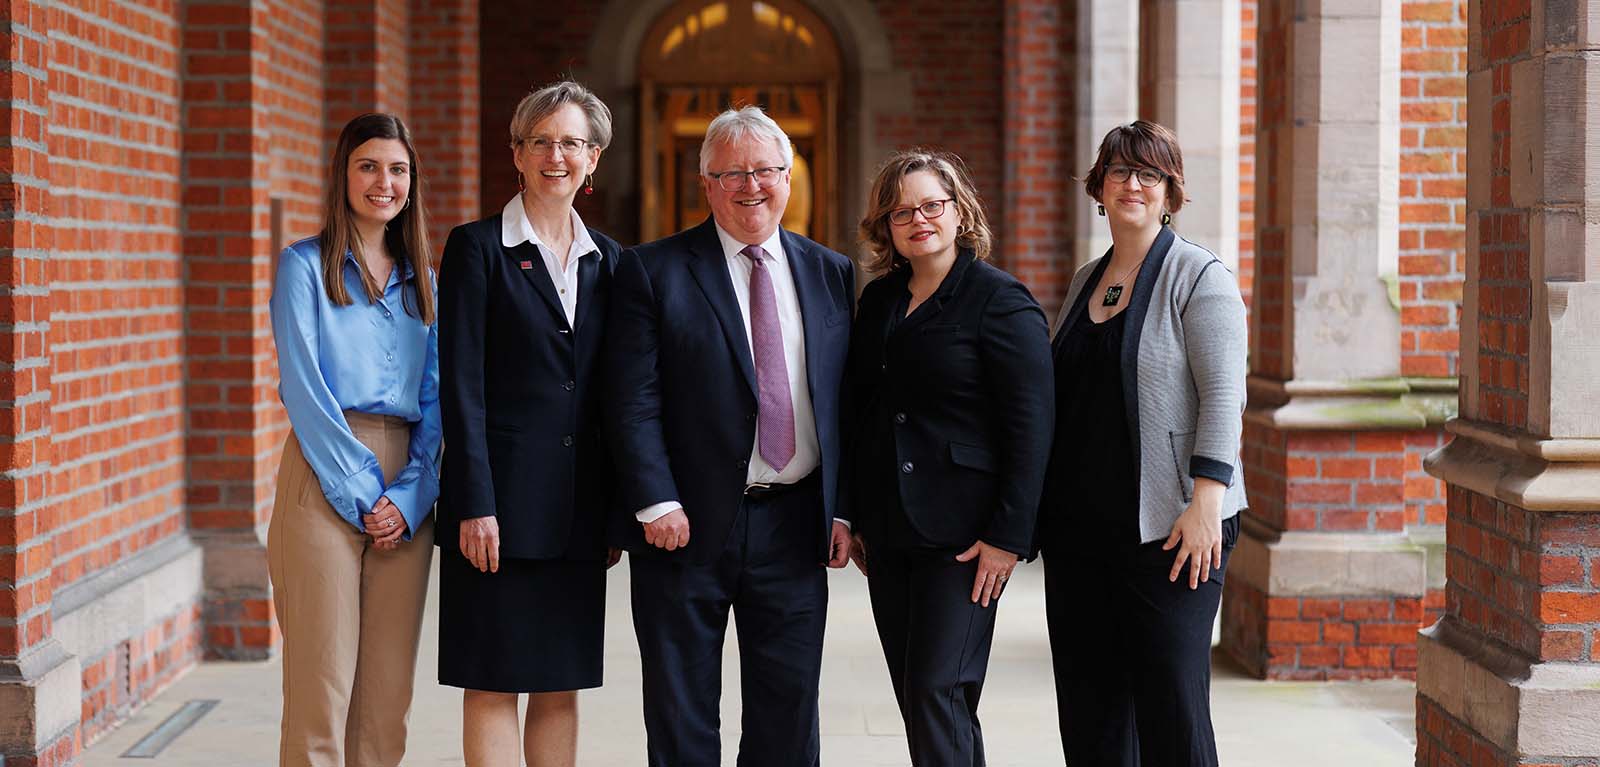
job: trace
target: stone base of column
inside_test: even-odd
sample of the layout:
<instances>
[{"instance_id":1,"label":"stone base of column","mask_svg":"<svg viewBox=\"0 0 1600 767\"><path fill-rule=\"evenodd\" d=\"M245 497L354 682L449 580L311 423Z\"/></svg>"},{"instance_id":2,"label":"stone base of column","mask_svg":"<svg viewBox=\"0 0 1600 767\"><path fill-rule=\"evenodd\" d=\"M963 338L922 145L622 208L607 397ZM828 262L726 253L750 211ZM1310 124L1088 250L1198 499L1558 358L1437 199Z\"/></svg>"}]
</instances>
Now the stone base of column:
<instances>
[{"instance_id":1,"label":"stone base of column","mask_svg":"<svg viewBox=\"0 0 1600 767\"><path fill-rule=\"evenodd\" d=\"M1309 680L1408 677L1416 671L1416 635L1429 611L1428 566L1429 547L1402 533L1389 534L1312 532L1276 533L1257 524L1246 524L1230 561L1224 589L1222 648L1251 674L1264 678Z\"/></svg>"},{"instance_id":2,"label":"stone base of column","mask_svg":"<svg viewBox=\"0 0 1600 767\"><path fill-rule=\"evenodd\" d=\"M1596 712L1600 712L1600 666L1590 663L1534 662L1485 638L1450 616L1422 632L1419 650L1417 725L1418 735L1417 766L1470 764L1497 767L1552 767L1556 765L1592 764L1600 760L1600 727L1596 727Z\"/></svg>"},{"instance_id":3,"label":"stone base of column","mask_svg":"<svg viewBox=\"0 0 1600 767\"><path fill-rule=\"evenodd\" d=\"M262 531L196 531L191 535L203 550L205 592L202 613L205 629L205 658L210 659L233 660L260 660L270 658L277 650L282 637L274 621L266 547Z\"/></svg>"},{"instance_id":4,"label":"stone base of column","mask_svg":"<svg viewBox=\"0 0 1600 767\"><path fill-rule=\"evenodd\" d=\"M81 672L77 658L68 653L59 642L51 638L36 646L17 660L0 660L0 733L0 763L8 767L57 767L75 762L80 747L78 735L81 704Z\"/></svg>"}]
</instances>

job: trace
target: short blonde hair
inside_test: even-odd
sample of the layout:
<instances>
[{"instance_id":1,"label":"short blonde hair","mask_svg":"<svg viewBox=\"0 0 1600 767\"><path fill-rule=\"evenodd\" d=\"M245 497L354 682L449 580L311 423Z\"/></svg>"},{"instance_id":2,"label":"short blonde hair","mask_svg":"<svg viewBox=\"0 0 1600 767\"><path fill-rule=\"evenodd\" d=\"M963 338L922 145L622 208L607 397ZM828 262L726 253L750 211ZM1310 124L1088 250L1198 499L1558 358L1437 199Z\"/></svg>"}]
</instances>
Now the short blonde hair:
<instances>
[{"instance_id":1,"label":"short blonde hair","mask_svg":"<svg viewBox=\"0 0 1600 767\"><path fill-rule=\"evenodd\" d=\"M859 236L870 252L865 268L871 272L885 272L906 262L895 250L889 222L890 211L899 206L901 182L910 174L922 171L933 173L953 200L961 222L956 238L958 247L971 250L980 261L988 258L992 248L992 237L979 196L963 161L953 153L922 149L899 151L891 156L878 171L869 194L869 209L859 224Z\"/></svg>"},{"instance_id":2,"label":"short blonde hair","mask_svg":"<svg viewBox=\"0 0 1600 767\"><path fill-rule=\"evenodd\" d=\"M589 136L583 138L602 149L607 148L612 138L612 116L608 107L591 91L578 83L569 80L555 82L530 93L521 100L517 106L510 125L510 145L515 148L528 138L528 134L536 124L554 114L567 104L575 105L582 111L589 125Z\"/></svg>"}]
</instances>

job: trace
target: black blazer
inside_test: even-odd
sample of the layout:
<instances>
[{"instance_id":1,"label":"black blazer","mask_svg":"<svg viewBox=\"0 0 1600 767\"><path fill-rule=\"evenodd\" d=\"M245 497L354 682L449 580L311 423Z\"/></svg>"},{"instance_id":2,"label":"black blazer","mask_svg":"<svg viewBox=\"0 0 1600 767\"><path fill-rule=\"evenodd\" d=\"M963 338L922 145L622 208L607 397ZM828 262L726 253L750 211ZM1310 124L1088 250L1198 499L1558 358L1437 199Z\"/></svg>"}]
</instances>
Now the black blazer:
<instances>
[{"instance_id":1,"label":"black blazer","mask_svg":"<svg viewBox=\"0 0 1600 767\"><path fill-rule=\"evenodd\" d=\"M611 541L632 553L705 563L720 554L741 502L756 428L756 382L745 328L715 226L710 219L696 227L622 253L615 271L606 357L609 374L607 429L619 470L615 482L619 498ZM807 374L821 456L822 505L816 510L817 555L824 560L836 505L840 467L839 394L843 376L854 291L853 264L847 257L785 230L780 234L803 317ZM690 519L690 543L671 553L645 543L636 511L676 498Z\"/></svg>"},{"instance_id":2,"label":"black blazer","mask_svg":"<svg viewBox=\"0 0 1600 767\"><path fill-rule=\"evenodd\" d=\"M848 370L847 421L852 437L849 464L852 522L870 542L899 504L913 531L928 545L964 548L979 540L1026 557L1030 551L1054 424L1053 369L1045 315L1026 288L1013 277L963 250L936 292L889 332L910 278L910 267L901 267L872 282L864 289L852 335ZM871 430L892 435L886 440L859 439ZM866 448L869 444L892 445L893 455ZM888 484L882 473L891 471L896 481ZM883 497L897 486L899 498Z\"/></svg>"},{"instance_id":3,"label":"black blazer","mask_svg":"<svg viewBox=\"0 0 1600 767\"><path fill-rule=\"evenodd\" d=\"M606 332L612 277L621 248L604 234L588 229L601 254L590 284L584 281L586 267L580 263L576 328L570 327L537 247L528 241L510 249L502 246L500 214L454 228L445 247L439 278L439 348L444 445L436 538L440 546L457 546L459 520L494 515L498 519L501 557L589 559L604 558L612 472L601 429L601 350Z\"/></svg>"}]
</instances>

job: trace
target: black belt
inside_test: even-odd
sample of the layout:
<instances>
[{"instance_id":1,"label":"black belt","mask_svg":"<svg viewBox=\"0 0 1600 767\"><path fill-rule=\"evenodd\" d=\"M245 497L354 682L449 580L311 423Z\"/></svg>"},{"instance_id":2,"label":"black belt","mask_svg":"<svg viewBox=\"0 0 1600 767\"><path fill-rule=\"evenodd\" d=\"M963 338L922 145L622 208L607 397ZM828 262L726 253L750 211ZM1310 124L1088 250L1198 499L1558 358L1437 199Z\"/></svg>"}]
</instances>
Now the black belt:
<instances>
[{"instance_id":1,"label":"black belt","mask_svg":"<svg viewBox=\"0 0 1600 767\"><path fill-rule=\"evenodd\" d=\"M818 472L813 472L804 478L793 483L751 483L746 486L743 494L746 499L758 501L768 501L796 490L808 487L813 484Z\"/></svg>"}]
</instances>

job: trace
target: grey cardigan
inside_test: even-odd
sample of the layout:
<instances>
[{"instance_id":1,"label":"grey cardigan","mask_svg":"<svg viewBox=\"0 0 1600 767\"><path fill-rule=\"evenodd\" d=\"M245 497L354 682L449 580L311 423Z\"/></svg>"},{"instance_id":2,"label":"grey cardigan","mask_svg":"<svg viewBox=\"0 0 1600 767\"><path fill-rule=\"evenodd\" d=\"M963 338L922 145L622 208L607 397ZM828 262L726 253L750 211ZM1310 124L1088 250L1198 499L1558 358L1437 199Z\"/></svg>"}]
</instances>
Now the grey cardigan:
<instances>
[{"instance_id":1,"label":"grey cardigan","mask_svg":"<svg viewBox=\"0 0 1600 767\"><path fill-rule=\"evenodd\" d=\"M1220 515L1226 520L1247 506L1240 460L1242 417L1246 393L1247 319L1235 277L1213 254L1163 228L1140 268L1130 300L1121 354L1122 379L1130 438L1139 457L1139 522L1141 542L1165 539L1192 498L1194 477L1208 477L1227 486ZM1088 288L1097 284L1109 261L1109 252L1077 270L1051 331L1055 344L1087 308ZM1057 434L1055 440L1092 439L1092 435Z\"/></svg>"}]
</instances>

